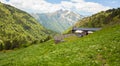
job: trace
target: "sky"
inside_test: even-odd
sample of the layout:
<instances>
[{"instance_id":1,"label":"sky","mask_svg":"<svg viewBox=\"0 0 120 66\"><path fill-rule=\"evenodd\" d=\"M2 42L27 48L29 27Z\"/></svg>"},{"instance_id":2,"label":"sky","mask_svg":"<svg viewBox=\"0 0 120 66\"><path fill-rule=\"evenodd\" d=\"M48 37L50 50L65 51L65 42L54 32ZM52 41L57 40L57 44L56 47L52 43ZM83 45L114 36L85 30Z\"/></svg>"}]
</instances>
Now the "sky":
<instances>
[{"instance_id":1,"label":"sky","mask_svg":"<svg viewBox=\"0 0 120 66\"><path fill-rule=\"evenodd\" d=\"M116 8L120 7L119 2L120 4L120 0L0 0L2 3L10 4L11 5L15 7L25 11L29 13L51 13L61 9L63 10L67 10L76 12L82 15L91 15L97 13L101 11L104 11L109 9Z\"/></svg>"}]
</instances>

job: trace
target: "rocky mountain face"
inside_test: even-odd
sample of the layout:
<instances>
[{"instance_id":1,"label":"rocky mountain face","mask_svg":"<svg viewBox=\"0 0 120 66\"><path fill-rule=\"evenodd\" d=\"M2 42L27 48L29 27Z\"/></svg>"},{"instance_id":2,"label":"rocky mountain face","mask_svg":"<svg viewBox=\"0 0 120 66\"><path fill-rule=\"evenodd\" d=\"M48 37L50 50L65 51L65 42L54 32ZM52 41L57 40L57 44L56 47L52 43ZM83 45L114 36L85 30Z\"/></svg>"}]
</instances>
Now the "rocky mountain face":
<instances>
[{"instance_id":1,"label":"rocky mountain face","mask_svg":"<svg viewBox=\"0 0 120 66\"><path fill-rule=\"evenodd\" d=\"M59 10L53 13L43 13L39 14L41 13L38 13L30 14L37 19L42 25L48 29L52 30L56 32L61 33L65 31L67 29L72 26L79 20L83 18L83 16L78 14L79 13L75 13L67 10Z\"/></svg>"}]
</instances>

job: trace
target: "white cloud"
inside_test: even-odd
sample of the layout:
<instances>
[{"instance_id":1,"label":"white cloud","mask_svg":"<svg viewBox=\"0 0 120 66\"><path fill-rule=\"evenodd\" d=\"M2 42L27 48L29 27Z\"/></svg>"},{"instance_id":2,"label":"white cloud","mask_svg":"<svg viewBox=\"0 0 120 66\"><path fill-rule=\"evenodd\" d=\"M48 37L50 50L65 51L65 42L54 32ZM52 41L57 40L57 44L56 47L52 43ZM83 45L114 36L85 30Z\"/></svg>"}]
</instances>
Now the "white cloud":
<instances>
[{"instance_id":1,"label":"white cloud","mask_svg":"<svg viewBox=\"0 0 120 66\"><path fill-rule=\"evenodd\" d=\"M109 9L111 7L106 7L101 5L101 4L89 2L85 2L87 3L76 3L75 8L76 6L76 10L77 9L80 11L85 11L95 13Z\"/></svg>"},{"instance_id":2,"label":"white cloud","mask_svg":"<svg viewBox=\"0 0 120 66\"><path fill-rule=\"evenodd\" d=\"M83 11L87 12L96 13L100 11L106 10L110 8L111 7L107 7L102 5L98 3L90 2L86 2L83 0L77 0L63 1L61 3L57 4L53 4L48 2L44 0L11 0L8 2L5 0L0 0L1 2L9 4L18 8L24 10L28 12L30 12L31 9L32 11L31 12L45 13L50 12L54 12L61 9L65 9L77 11Z\"/></svg>"},{"instance_id":3,"label":"white cloud","mask_svg":"<svg viewBox=\"0 0 120 66\"><path fill-rule=\"evenodd\" d=\"M83 3L85 1L83 0L71 0L72 2Z\"/></svg>"}]
</instances>

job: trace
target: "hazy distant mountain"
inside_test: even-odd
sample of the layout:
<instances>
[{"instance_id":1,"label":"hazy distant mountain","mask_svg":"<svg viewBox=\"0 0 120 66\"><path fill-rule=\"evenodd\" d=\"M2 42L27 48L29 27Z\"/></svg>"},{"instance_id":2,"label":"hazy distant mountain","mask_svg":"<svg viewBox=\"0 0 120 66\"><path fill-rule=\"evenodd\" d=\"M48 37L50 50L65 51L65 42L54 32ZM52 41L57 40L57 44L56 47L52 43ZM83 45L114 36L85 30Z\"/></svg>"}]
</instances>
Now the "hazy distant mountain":
<instances>
[{"instance_id":1,"label":"hazy distant mountain","mask_svg":"<svg viewBox=\"0 0 120 66\"><path fill-rule=\"evenodd\" d=\"M79 20L84 17L82 16L77 13L72 12L67 10L60 10L58 11L57 11L53 13L41 13L43 14L36 13L35 15L35 13L31 15L33 16L45 27L48 29L61 33L65 31L67 29L72 26Z\"/></svg>"}]
</instances>

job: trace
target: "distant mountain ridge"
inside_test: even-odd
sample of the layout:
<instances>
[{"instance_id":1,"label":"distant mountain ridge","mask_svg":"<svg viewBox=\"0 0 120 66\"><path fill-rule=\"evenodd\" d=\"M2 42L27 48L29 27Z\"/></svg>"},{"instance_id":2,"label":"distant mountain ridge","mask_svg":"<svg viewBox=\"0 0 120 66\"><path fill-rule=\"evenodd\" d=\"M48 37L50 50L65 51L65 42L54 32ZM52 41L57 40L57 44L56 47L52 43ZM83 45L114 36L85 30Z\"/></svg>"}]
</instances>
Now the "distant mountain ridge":
<instances>
[{"instance_id":1,"label":"distant mountain ridge","mask_svg":"<svg viewBox=\"0 0 120 66\"><path fill-rule=\"evenodd\" d=\"M48 29L52 30L56 32L62 33L63 32L67 29L72 26L79 20L83 18L83 16L78 14L79 13L75 13L71 11L65 10L59 10L53 13L44 13L40 14L38 13L34 14L30 14L37 19L42 25Z\"/></svg>"}]
</instances>

